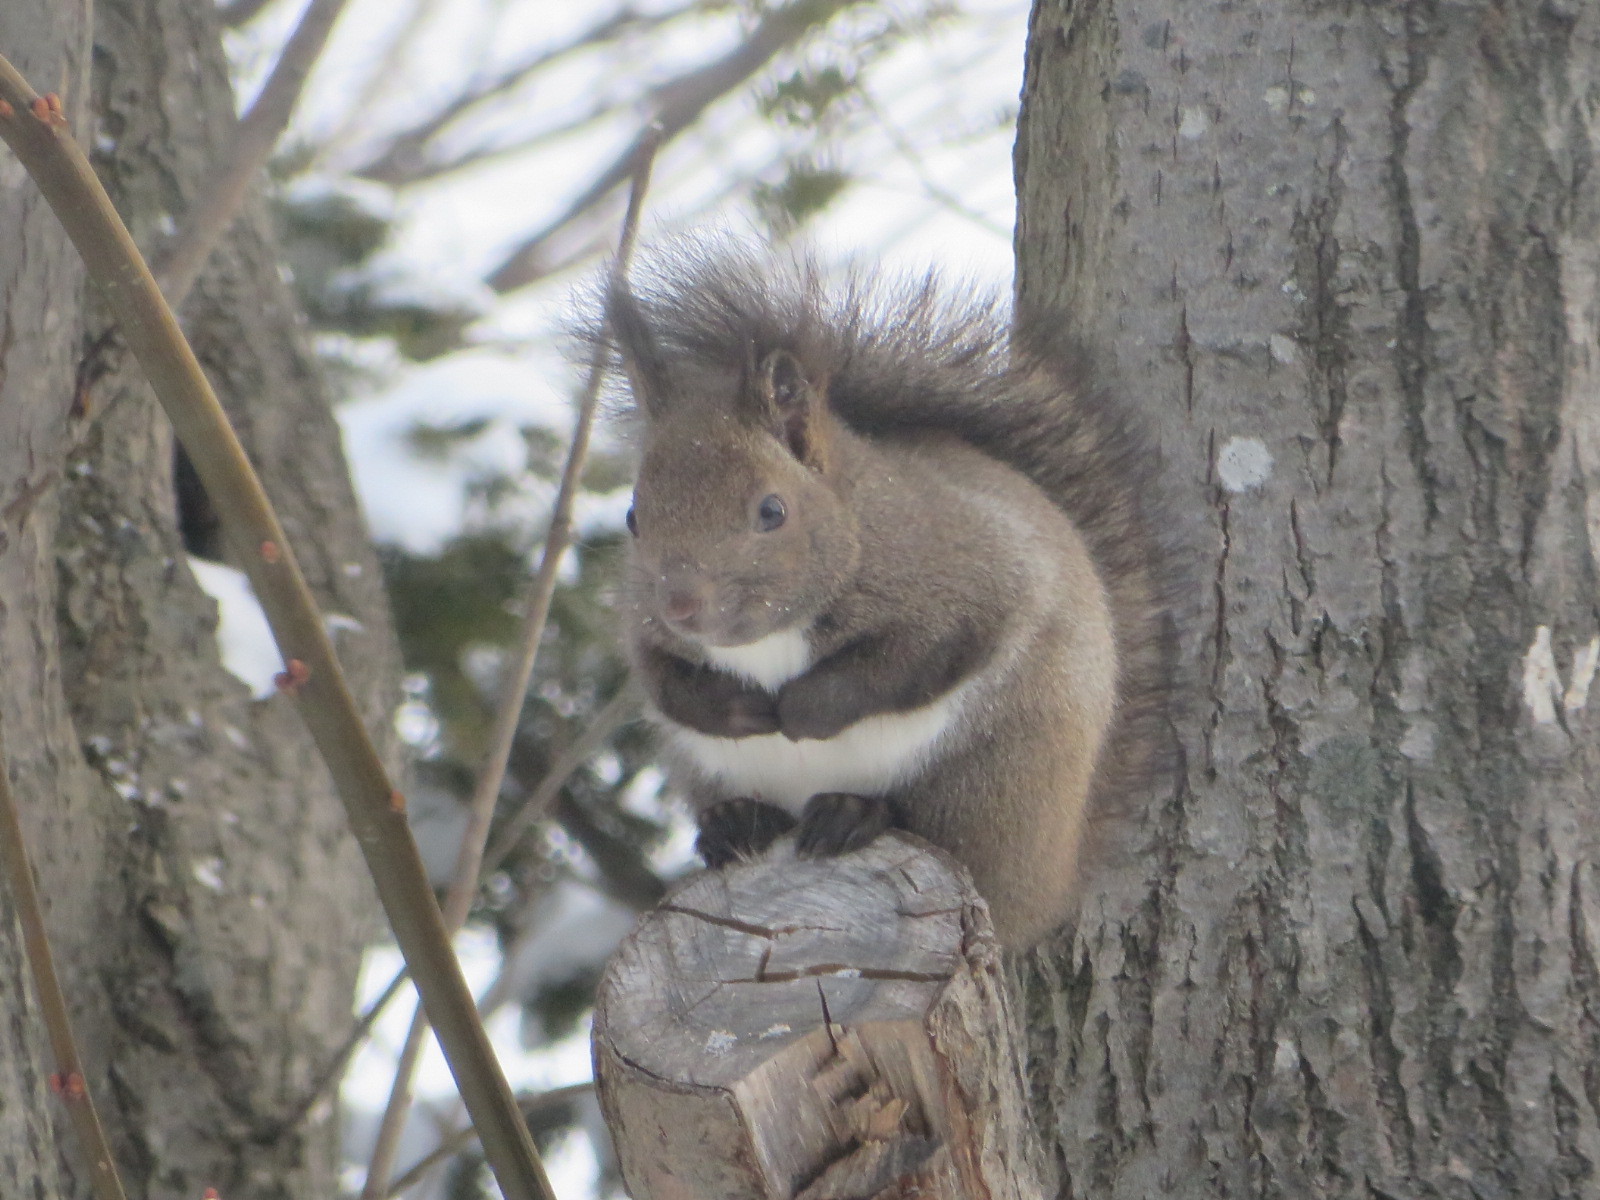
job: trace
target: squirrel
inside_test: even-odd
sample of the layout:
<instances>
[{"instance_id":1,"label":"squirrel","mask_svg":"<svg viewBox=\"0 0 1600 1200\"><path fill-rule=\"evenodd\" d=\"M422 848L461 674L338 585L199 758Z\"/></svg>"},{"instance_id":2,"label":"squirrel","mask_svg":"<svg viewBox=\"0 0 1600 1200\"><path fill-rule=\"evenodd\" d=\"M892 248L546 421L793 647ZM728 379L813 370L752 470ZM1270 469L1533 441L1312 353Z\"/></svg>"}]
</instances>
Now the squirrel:
<instances>
[{"instance_id":1,"label":"squirrel","mask_svg":"<svg viewBox=\"0 0 1600 1200\"><path fill-rule=\"evenodd\" d=\"M726 243L696 244L660 256L632 280L612 284L604 301L606 336L623 369L640 443L623 602L625 647L666 737L669 772L699 812L698 848L710 868L759 853L790 832L799 856L826 857L862 847L890 826L908 830L947 850L969 869L1005 947L1029 947L1070 916L1078 851L1089 809L1114 808L1144 795L1169 761L1173 649L1171 576L1161 556L1157 451L1112 392L1090 386L1083 356L1057 320L1004 321L993 303L944 299L935 276L883 288L856 277L830 293L815 262Z\"/></svg>"}]
</instances>

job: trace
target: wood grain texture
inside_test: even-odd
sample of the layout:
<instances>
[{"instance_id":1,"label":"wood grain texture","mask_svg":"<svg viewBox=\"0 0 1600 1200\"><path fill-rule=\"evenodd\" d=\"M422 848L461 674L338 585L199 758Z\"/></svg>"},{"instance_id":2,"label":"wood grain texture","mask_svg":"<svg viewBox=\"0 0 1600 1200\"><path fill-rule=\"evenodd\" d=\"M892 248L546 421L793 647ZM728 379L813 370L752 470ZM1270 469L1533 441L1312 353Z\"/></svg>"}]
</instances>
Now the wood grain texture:
<instances>
[{"instance_id":1,"label":"wood grain texture","mask_svg":"<svg viewBox=\"0 0 1600 1200\"><path fill-rule=\"evenodd\" d=\"M885 1197L1032 1197L1038 1195L1011 1020L986 910L955 861L909 836L891 835L856 854L825 861L795 861L783 843L766 859L696 876L641 922L610 962L597 999L594 1046L602 1102L634 1200Z\"/></svg>"}]
</instances>

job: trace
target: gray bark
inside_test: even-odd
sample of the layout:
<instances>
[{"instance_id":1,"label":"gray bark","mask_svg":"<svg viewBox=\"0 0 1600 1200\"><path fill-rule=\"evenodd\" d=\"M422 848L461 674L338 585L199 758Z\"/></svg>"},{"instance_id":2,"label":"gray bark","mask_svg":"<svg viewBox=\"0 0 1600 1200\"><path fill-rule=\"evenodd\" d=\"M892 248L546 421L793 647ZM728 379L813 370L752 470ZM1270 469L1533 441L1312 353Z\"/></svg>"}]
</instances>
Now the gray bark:
<instances>
[{"instance_id":1,"label":"gray bark","mask_svg":"<svg viewBox=\"0 0 1600 1200\"><path fill-rule=\"evenodd\" d=\"M39 194L31 189L10 152L0 152L0 280L0 598L0 740L18 748L9 774L18 792L33 795L30 776L49 773L58 792L82 793L92 780L71 738L57 665L45 661L37 642L53 625L53 517L49 497L64 451L63 414L35 398L70 395L82 280L81 267ZM63 1194L46 1080L51 1070L8 893L0 887L0 997L7 1019L0 1023L0 1193L12 1197ZM21 71L80 90L89 61L87 4L59 5L40 2L23 14L0 15L0 45ZM81 896L62 897L50 888L51 916L58 928L70 907L81 913L87 906ZM40 770L37 760L60 764Z\"/></svg>"},{"instance_id":2,"label":"gray bark","mask_svg":"<svg viewBox=\"0 0 1600 1200\"><path fill-rule=\"evenodd\" d=\"M1600 691L1590 692L1600 625L1600 201L1591 169L1600 134L1600 10L1585 3L1218 4L1039 1L1033 14L1019 151L1019 302L1069 307L1107 349L1125 388L1156 414L1181 506L1200 514L1192 541L1198 581L1183 648L1200 698L1179 722L1188 762L1180 785L1152 801L1133 860L1095 871L1076 931L1024 967L1032 1005L1036 1101L1056 1144L1064 1197L1578 1197L1600 1190Z\"/></svg>"},{"instance_id":3,"label":"gray bark","mask_svg":"<svg viewBox=\"0 0 1600 1200\"><path fill-rule=\"evenodd\" d=\"M82 347L104 329L71 248L16 163L0 150L0 227L24 234L0 239L0 621L0 735L26 823L89 1075L132 1197L198 1195L208 1185L233 1198L332 1195L338 1134L331 1104L286 1127L349 1025L359 944L372 929L369 888L328 779L287 700L256 702L219 666L213 606L191 579L176 530L170 435L134 364L118 353L81 412L75 402ZM378 572L343 469L336 428L259 210L248 211L186 308L185 323L277 505L324 608L361 623L341 644L374 731L392 749L390 713L397 665ZM115 0L77 9L40 0L17 0L0 13L0 47L40 87L61 91L78 130L145 251L183 212L195 183L225 149L234 111L211 5L193 0ZM84 1195L75 1149L43 1083L51 1068L15 939L9 896L0 895L0 1195Z\"/></svg>"}]
</instances>

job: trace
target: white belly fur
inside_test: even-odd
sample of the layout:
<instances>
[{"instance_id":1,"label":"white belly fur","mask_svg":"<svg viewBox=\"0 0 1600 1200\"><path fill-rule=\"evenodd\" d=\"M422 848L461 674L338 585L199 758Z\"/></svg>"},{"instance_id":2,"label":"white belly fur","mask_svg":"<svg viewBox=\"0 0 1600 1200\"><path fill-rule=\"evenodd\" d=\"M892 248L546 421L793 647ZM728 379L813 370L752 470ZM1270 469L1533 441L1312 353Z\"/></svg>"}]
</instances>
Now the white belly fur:
<instances>
[{"instance_id":1,"label":"white belly fur","mask_svg":"<svg viewBox=\"0 0 1600 1200\"><path fill-rule=\"evenodd\" d=\"M968 686L960 687L930 705L903 713L877 715L861 720L830 739L791 741L779 734L734 739L713 737L671 725L675 742L705 774L717 779L730 794L757 798L783 807L797 815L811 796L829 791L871 796L887 791L929 762L957 723Z\"/></svg>"},{"instance_id":2,"label":"white belly fur","mask_svg":"<svg viewBox=\"0 0 1600 1200\"><path fill-rule=\"evenodd\" d=\"M805 672L811 664L811 649L803 628L797 627L773 634L747 645L729 647L703 646L702 651L710 662L721 669L771 691L775 691L785 683Z\"/></svg>"}]
</instances>

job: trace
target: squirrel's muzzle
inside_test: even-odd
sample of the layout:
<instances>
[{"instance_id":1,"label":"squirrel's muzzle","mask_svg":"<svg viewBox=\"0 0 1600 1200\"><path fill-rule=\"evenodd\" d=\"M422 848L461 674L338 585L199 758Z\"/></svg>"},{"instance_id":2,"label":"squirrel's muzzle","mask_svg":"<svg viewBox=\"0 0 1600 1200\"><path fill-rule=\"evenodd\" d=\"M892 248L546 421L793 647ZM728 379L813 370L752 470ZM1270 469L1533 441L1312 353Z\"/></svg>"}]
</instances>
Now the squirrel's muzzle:
<instances>
[{"instance_id":1,"label":"squirrel's muzzle","mask_svg":"<svg viewBox=\"0 0 1600 1200\"><path fill-rule=\"evenodd\" d=\"M693 633L700 631L710 601L711 585L700 570L691 564L676 564L663 570L657 581L656 598L658 611L667 622L682 632Z\"/></svg>"}]
</instances>

